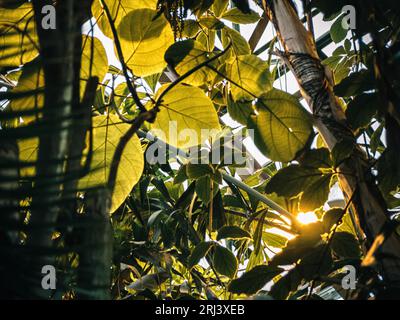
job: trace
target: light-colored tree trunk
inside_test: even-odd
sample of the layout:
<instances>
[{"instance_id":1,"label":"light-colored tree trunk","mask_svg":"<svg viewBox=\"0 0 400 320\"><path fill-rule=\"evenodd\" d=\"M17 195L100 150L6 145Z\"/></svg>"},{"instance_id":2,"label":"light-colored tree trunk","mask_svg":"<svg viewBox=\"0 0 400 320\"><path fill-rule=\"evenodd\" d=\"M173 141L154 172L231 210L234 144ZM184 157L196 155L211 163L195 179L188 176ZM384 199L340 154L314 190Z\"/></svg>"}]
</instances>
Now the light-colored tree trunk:
<instances>
[{"instance_id":1,"label":"light-colored tree trunk","mask_svg":"<svg viewBox=\"0 0 400 320\"><path fill-rule=\"evenodd\" d=\"M347 124L345 114L338 100L333 91L333 83L330 71L323 66L319 57L311 34L304 27L288 0L263 0L264 9L267 15L274 24L284 49L282 57L297 79L302 95L312 110L316 127L330 150L334 148L336 144L344 139L351 141L354 145L354 151L350 158L339 167L339 179L340 185L347 199L353 197L352 210L355 214L356 219L365 234L367 247L369 247L376 237L381 234L383 228L389 221L386 204L376 184L365 154L356 144L356 138ZM382 246L380 252L385 254L380 261L381 270L386 282L394 286L400 286L400 239L395 233L391 234Z\"/></svg>"}]
</instances>

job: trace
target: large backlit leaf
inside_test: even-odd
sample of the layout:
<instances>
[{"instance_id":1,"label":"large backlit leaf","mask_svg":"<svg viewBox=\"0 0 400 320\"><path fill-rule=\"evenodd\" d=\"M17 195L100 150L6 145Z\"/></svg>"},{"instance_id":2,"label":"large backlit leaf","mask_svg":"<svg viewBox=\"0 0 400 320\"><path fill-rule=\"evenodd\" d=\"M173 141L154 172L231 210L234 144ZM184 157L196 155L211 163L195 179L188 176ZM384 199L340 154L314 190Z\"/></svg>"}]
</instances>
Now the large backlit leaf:
<instances>
[{"instance_id":1,"label":"large backlit leaf","mask_svg":"<svg viewBox=\"0 0 400 320\"><path fill-rule=\"evenodd\" d=\"M301 197L300 205L300 209L304 212L311 211L322 206L328 199L330 188L330 184L332 175L328 174L329 175L323 175L319 177L312 182L308 185L306 187Z\"/></svg>"},{"instance_id":2,"label":"large backlit leaf","mask_svg":"<svg viewBox=\"0 0 400 320\"><path fill-rule=\"evenodd\" d=\"M237 226L224 226L218 230L217 240L226 239L250 239L252 238L250 234L245 230Z\"/></svg>"},{"instance_id":3,"label":"large backlit leaf","mask_svg":"<svg viewBox=\"0 0 400 320\"><path fill-rule=\"evenodd\" d=\"M233 8L225 12L220 18L225 19L238 24L249 24L257 22L260 18L259 14L253 10L252 9L250 13L244 13L236 7Z\"/></svg>"},{"instance_id":4,"label":"large backlit leaf","mask_svg":"<svg viewBox=\"0 0 400 320\"><path fill-rule=\"evenodd\" d=\"M176 72L180 75L184 74L200 64L208 60L210 53L206 51L206 50L200 42L191 39L178 42L169 47L165 55L165 59L169 65L175 68ZM184 83L190 84L196 86L200 86L209 80L212 71L206 66L198 70L182 81Z\"/></svg>"},{"instance_id":5,"label":"large backlit leaf","mask_svg":"<svg viewBox=\"0 0 400 320\"><path fill-rule=\"evenodd\" d=\"M0 67L9 66L18 66L26 63L32 60L38 53L37 49L38 45L38 40L36 32L36 28L33 10L31 3L26 2L18 7L11 9L0 8Z\"/></svg>"},{"instance_id":6,"label":"large backlit leaf","mask_svg":"<svg viewBox=\"0 0 400 320\"><path fill-rule=\"evenodd\" d=\"M286 162L290 161L295 157L296 153L304 147L312 131L311 119L296 98L282 91L275 89L262 95L257 103L258 111L258 115L250 116L248 125L250 129L254 129L255 144L270 160Z\"/></svg>"},{"instance_id":7,"label":"large backlit leaf","mask_svg":"<svg viewBox=\"0 0 400 320\"><path fill-rule=\"evenodd\" d=\"M93 118L93 150L92 161L90 165L90 173L79 180L79 188L84 189L102 185L106 185L114 152L121 138L130 127L128 124L121 123L118 117L114 115L107 116L97 116ZM118 168L115 187L112 196L110 213L113 213L120 206L130 193L133 187L140 179L144 166L144 159L141 144L138 137L134 136L127 144L123 152ZM37 159L37 154L39 142L38 138L18 140L19 152L19 160L26 162L35 162ZM35 172L35 166L23 166L20 172L23 177L34 176ZM83 153L87 155L88 149L88 145Z\"/></svg>"},{"instance_id":8,"label":"large backlit leaf","mask_svg":"<svg viewBox=\"0 0 400 320\"><path fill-rule=\"evenodd\" d=\"M229 0L217 0L215 1L214 2L212 8L213 11L216 16L219 17L225 12L229 4Z\"/></svg>"},{"instance_id":9,"label":"large backlit leaf","mask_svg":"<svg viewBox=\"0 0 400 320\"><path fill-rule=\"evenodd\" d=\"M348 30L343 28L342 23L342 22L344 18L342 15L332 24L330 31L330 35L332 40L336 43L338 43L345 39L348 32Z\"/></svg>"},{"instance_id":10,"label":"large backlit leaf","mask_svg":"<svg viewBox=\"0 0 400 320\"><path fill-rule=\"evenodd\" d=\"M243 55L239 56L226 66L226 72L229 80L231 80L231 93L234 101L243 100L252 100L264 93L269 91L272 87L271 75L269 71L268 64L255 55Z\"/></svg>"},{"instance_id":11,"label":"large backlit leaf","mask_svg":"<svg viewBox=\"0 0 400 320\"><path fill-rule=\"evenodd\" d=\"M297 267L300 274L307 280L312 280L319 276L328 274L331 270L333 262L330 247L326 244L322 244L312 249L301 259L301 261Z\"/></svg>"},{"instance_id":12,"label":"large backlit leaf","mask_svg":"<svg viewBox=\"0 0 400 320\"><path fill-rule=\"evenodd\" d=\"M86 85L86 81L90 75L98 77L101 82L108 71L108 62L105 50L101 42L97 38L87 37L83 37L83 48L81 66L81 72L80 76L81 80L80 85L80 95L83 96ZM44 77L43 70L37 61L35 61L30 64L25 65L17 85L13 90L16 93L20 93L32 91L34 90L43 91L45 82ZM44 103L44 93L37 92L18 98L13 99L11 103L11 109L14 111L24 111L34 109L38 110L42 108ZM35 119L35 115L23 116L23 119L26 123ZM93 40L93 54L91 54L92 42ZM92 55L94 59L90 59Z\"/></svg>"},{"instance_id":13,"label":"large backlit leaf","mask_svg":"<svg viewBox=\"0 0 400 320\"><path fill-rule=\"evenodd\" d=\"M210 134L212 130L220 131L220 126L217 113L210 98L205 95L203 91L198 88L184 85L177 85L164 96L160 108L160 110L155 121L151 126L153 133L161 139L176 147L186 148L197 145L204 142L208 137L207 130ZM169 85L164 85L158 90L155 98L157 99L160 95ZM153 106L150 104L149 109Z\"/></svg>"},{"instance_id":14,"label":"large backlit leaf","mask_svg":"<svg viewBox=\"0 0 400 320\"><path fill-rule=\"evenodd\" d=\"M115 25L117 28L124 16L125 16L130 12L136 9L141 9L146 8L155 10L157 6L157 0L102 0L107 6L109 10ZM96 23L100 28L103 33L110 38L114 38L111 29L110 24L104 11L101 4L101 0L94 0L92 6L92 14L97 19Z\"/></svg>"},{"instance_id":15,"label":"large backlit leaf","mask_svg":"<svg viewBox=\"0 0 400 320\"><path fill-rule=\"evenodd\" d=\"M279 268L266 266L264 265L260 265L255 267L249 271L243 274L240 278L232 280L233 281L229 284L228 291L239 294L245 294L249 295L257 293L260 290L270 281L276 276L280 274L283 270Z\"/></svg>"},{"instance_id":16,"label":"large backlit leaf","mask_svg":"<svg viewBox=\"0 0 400 320\"><path fill-rule=\"evenodd\" d=\"M91 172L79 181L79 188L88 188L106 184L110 170L111 163L117 146L121 138L129 129L130 125L121 122L117 116L113 115L107 116L98 116L93 118L93 156L91 166ZM118 168L115 187L112 196L112 201L110 213L114 212L122 204L129 194L134 186L140 180L144 166L144 160L142 148L138 137L135 135L127 144L123 152Z\"/></svg>"},{"instance_id":17,"label":"large backlit leaf","mask_svg":"<svg viewBox=\"0 0 400 320\"><path fill-rule=\"evenodd\" d=\"M344 214L343 209L341 208L332 208L324 213L322 221L326 232L329 232L334 225L338 224L341 219L343 218Z\"/></svg>"},{"instance_id":18,"label":"large backlit leaf","mask_svg":"<svg viewBox=\"0 0 400 320\"><path fill-rule=\"evenodd\" d=\"M189 268L191 268L197 264L201 259L205 257L214 244L213 242L200 242L200 243L196 245L196 246L189 257L189 261L188 262Z\"/></svg>"},{"instance_id":19,"label":"large backlit leaf","mask_svg":"<svg viewBox=\"0 0 400 320\"><path fill-rule=\"evenodd\" d=\"M304 190L311 180L312 183L317 174L319 175L322 173L317 172L312 168L307 168L297 165L290 165L290 166L283 168L276 173L270 180L267 185L265 190L267 193L271 193L275 192L278 196L291 197L296 196Z\"/></svg>"},{"instance_id":20,"label":"large backlit leaf","mask_svg":"<svg viewBox=\"0 0 400 320\"><path fill-rule=\"evenodd\" d=\"M123 17L118 27L118 32L125 61L136 76L146 76L163 71L166 66L164 55L169 46L173 44L174 40L174 36L170 26L164 15L157 15L157 10L145 9L138 9L128 13L127 15Z\"/></svg>"},{"instance_id":21,"label":"large backlit leaf","mask_svg":"<svg viewBox=\"0 0 400 320\"><path fill-rule=\"evenodd\" d=\"M234 56L246 55L251 53L250 47L248 43L244 37L237 31L233 29L226 27L224 27L221 33L222 43L225 49L231 42L232 48L230 49Z\"/></svg>"},{"instance_id":22,"label":"large backlit leaf","mask_svg":"<svg viewBox=\"0 0 400 320\"><path fill-rule=\"evenodd\" d=\"M240 101L234 102L232 98L229 95L227 98L227 110L231 118L236 121L244 125L247 125L248 119L253 112L253 108L252 103L251 101L246 101L242 102Z\"/></svg>"},{"instance_id":23,"label":"large backlit leaf","mask_svg":"<svg viewBox=\"0 0 400 320\"><path fill-rule=\"evenodd\" d=\"M213 258L214 268L215 268L217 272L230 278L233 278L236 273L238 265L237 259L236 258L231 251L224 247L219 245L216 245Z\"/></svg>"},{"instance_id":24,"label":"large backlit leaf","mask_svg":"<svg viewBox=\"0 0 400 320\"><path fill-rule=\"evenodd\" d=\"M354 235L350 233L346 232L336 232L333 236L331 246L335 254L342 258L359 258L361 254L361 250L358 242Z\"/></svg>"}]
</instances>

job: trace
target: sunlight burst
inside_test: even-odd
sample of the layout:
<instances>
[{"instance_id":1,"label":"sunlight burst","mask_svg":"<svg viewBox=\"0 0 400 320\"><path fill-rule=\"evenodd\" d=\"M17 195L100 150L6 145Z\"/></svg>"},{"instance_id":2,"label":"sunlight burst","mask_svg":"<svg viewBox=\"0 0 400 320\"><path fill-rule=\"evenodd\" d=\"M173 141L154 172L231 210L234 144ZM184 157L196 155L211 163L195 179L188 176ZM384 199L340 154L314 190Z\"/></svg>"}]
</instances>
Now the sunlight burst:
<instances>
[{"instance_id":1,"label":"sunlight burst","mask_svg":"<svg viewBox=\"0 0 400 320\"><path fill-rule=\"evenodd\" d=\"M297 216L297 220L302 224L308 224L313 223L318 221L318 218L314 212L310 211L311 212L299 212Z\"/></svg>"}]
</instances>

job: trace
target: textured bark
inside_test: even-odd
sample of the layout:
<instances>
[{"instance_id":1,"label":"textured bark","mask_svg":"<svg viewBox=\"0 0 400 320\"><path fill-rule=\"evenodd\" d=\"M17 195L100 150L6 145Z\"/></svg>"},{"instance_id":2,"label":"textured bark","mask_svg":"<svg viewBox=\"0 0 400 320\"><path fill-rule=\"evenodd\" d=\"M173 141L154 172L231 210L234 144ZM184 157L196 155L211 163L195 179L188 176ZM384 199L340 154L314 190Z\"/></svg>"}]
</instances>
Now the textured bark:
<instances>
[{"instance_id":1,"label":"textured bark","mask_svg":"<svg viewBox=\"0 0 400 320\"><path fill-rule=\"evenodd\" d=\"M82 220L84 227L78 231L78 236L82 238L79 254L78 284L77 295L79 299L86 299L103 300L110 299L112 251L113 246L112 235L112 228L108 214L109 210L110 200L109 193L105 188L86 195L86 212L80 219Z\"/></svg>"},{"instance_id":2,"label":"textured bark","mask_svg":"<svg viewBox=\"0 0 400 320\"><path fill-rule=\"evenodd\" d=\"M312 110L316 126L329 149L333 149L337 143L345 139L352 142L355 150L349 159L344 162L339 168L340 173L339 178L341 187L347 199L354 195L352 208L359 224L366 236L366 246L370 246L372 241L380 234L389 221L386 204L382 195L377 187L365 154L357 145L355 136L347 124L345 114L338 100L333 91L333 85L330 71L322 65L311 35L303 26L296 13L290 5L288 0L274 0L268 1L264 0L263 3L266 13L274 24L284 49L282 57L295 76L299 84L302 95ZM380 264L381 270L387 282L394 286L400 286L400 239L395 233L391 234L381 248L380 252L384 254Z\"/></svg>"}]
</instances>

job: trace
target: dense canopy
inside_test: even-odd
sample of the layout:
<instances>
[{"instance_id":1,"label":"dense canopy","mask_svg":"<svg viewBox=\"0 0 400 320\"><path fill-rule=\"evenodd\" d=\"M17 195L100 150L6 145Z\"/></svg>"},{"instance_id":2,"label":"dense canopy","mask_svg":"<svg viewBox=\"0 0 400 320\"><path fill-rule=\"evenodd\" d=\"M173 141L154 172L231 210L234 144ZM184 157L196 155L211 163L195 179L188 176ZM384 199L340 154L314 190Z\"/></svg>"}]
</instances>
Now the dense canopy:
<instances>
[{"instance_id":1,"label":"dense canopy","mask_svg":"<svg viewBox=\"0 0 400 320\"><path fill-rule=\"evenodd\" d=\"M278 0L248 1L209 0L193 1L149 0L0 1L0 297L10 299L205 299L365 299L400 298L400 38L400 8L395 0L300 1Z\"/></svg>"}]
</instances>

